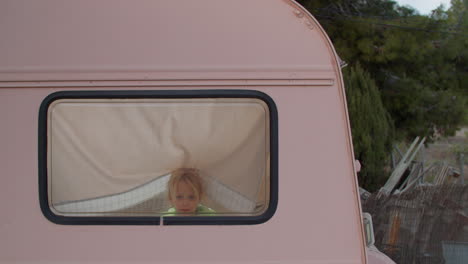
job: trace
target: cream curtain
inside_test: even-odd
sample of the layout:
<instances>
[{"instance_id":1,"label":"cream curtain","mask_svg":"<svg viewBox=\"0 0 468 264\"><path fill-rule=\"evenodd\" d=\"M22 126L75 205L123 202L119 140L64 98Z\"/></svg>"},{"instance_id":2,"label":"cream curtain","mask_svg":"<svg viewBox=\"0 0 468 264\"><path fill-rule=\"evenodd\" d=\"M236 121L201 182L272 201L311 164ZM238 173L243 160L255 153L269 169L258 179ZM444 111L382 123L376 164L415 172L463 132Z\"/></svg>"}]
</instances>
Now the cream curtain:
<instances>
[{"instance_id":1,"label":"cream curtain","mask_svg":"<svg viewBox=\"0 0 468 264\"><path fill-rule=\"evenodd\" d=\"M269 142L269 113L267 105L262 100L246 98L216 99L63 99L54 101L49 107L48 116L48 168L49 202L57 206L56 210L60 211L60 205L99 199L106 199L112 204L108 197L118 197L122 201L123 194L146 187L145 191L154 193L141 194L135 203L150 199L165 199L164 191L166 178L170 171L179 167L194 167L199 169L205 181L208 195L204 201L217 210L235 211L254 210L247 204L258 204L265 196L265 182L268 182ZM236 199L247 206L241 207L231 206L229 199ZM153 210L160 210L160 206L167 206L167 202L160 202ZM122 206L126 208L132 207L128 202Z\"/></svg>"}]
</instances>

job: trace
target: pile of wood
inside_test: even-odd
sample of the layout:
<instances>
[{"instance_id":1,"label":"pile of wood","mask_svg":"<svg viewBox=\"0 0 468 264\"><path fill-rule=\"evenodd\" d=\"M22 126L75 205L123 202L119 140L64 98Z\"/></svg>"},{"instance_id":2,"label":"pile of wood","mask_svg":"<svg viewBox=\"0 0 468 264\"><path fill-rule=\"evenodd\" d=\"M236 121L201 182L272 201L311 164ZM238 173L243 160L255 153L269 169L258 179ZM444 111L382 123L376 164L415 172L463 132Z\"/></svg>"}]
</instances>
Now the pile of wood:
<instances>
[{"instance_id":1,"label":"pile of wood","mask_svg":"<svg viewBox=\"0 0 468 264\"><path fill-rule=\"evenodd\" d=\"M375 236L375 245L397 263L448 263L447 258L463 258L464 263L468 263L465 255L468 253L468 185L452 184L442 185L419 185L405 192L391 195L371 194L367 199L363 200L363 211L372 214ZM451 247L454 243L458 248Z\"/></svg>"}]
</instances>

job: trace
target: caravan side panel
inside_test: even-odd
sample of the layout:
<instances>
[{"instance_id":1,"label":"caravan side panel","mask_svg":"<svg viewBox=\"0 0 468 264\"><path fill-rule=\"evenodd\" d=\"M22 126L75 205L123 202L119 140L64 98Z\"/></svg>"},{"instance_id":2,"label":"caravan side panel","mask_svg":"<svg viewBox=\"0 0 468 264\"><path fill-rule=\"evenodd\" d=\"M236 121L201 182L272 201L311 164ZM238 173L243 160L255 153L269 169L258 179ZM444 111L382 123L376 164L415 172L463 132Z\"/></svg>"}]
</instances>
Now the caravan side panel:
<instances>
[{"instance_id":1,"label":"caravan side panel","mask_svg":"<svg viewBox=\"0 0 468 264\"><path fill-rule=\"evenodd\" d=\"M293 1L279 0L120 1L100 0L67 1L49 0L34 1L9 0L0 2L0 124L0 165L2 169L0 189L0 263L298 263L366 263L356 178L343 84L337 56L329 39L313 17ZM57 91L182 90L222 90L239 89L260 91L272 98L278 110L278 203L276 211L269 221L256 225L199 225L177 226L153 225L61 225L50 222L41 212L39 201L38 173L39 161L38 117L41 103L50 94Z\"/></svg>"}]
</instances>

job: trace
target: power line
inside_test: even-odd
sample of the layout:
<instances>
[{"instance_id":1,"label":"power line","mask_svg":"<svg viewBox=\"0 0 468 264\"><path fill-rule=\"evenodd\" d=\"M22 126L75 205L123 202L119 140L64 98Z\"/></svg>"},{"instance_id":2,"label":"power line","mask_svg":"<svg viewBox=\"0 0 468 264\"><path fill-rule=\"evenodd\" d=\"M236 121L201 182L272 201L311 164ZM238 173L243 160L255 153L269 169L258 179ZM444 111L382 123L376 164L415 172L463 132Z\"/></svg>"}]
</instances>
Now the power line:
<instances>
[{"instance_id":1,"label":"power line","mask_svg":"<svg viewBox=\"0 0 468 264\"><path fill-rule=\"evenodd\" d=\"M406 26L392 24L382 23L377 22L365 21L361 19L348 16L337 17L337 16L316 15L313 16L318 17L319 17L332 20L338 20L338 19L355 21L356 22L361 23L379 25L377 26L391 27L410 30L414 30L421 31L438 33L449 34L455 35L468 36L468 34L460 33L462 32L447 31L433 30L422 28Z\"/></svg>"},{"instance_id":2,"label":"power line","mask_svg":"<svg viewBox=\"0 0 468 264\"><path fill-rule=\"evenodd\" d=\"M375 19L383 21L388 20L400 20L400 23L404 23L407 21L421 20L424 16L410 12L416 10L412 8L408 9L409 13L405 15L400 12L407 8L399 5L395 2L386 0L367 0L364 2L349 0L345 0L341 3L334 2L322 7L317 8L311 12L317 17L332 19L337 19L350 20L362 23L372 24L387 27L392 27L409 30L413 30L458 35L467 36L464 29L460 29L460 25L453 27L445 27L446 30L433 30L425 28L392 24L378 22L364 21L361 19ZM368 9L380 11L381 15L371 15L365 14ZM459 15L462 17L466 10ZM453 28L457 28L458 30L453 30ZM388 5L381 5L384 3Z\"/></svg>"}]
</instances>

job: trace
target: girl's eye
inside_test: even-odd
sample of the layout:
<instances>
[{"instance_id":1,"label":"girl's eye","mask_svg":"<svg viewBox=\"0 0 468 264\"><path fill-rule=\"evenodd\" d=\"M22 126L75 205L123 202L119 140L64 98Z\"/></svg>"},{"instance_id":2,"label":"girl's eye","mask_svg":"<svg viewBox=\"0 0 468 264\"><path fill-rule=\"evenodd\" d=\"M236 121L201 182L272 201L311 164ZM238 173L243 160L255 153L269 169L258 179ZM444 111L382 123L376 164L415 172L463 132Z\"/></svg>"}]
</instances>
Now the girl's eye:
<instances>
[{"instance_id":1,"label":"girl's eye","mask_svg":"<svg viewBox=\"0 0 468 264\"><path fill-rule=\"evenodd\" d=\"M183 196L182 195L178 195L177 194L176 199L179 200L183 199Z\"/></svg>"},{"instance_id":2,"label":"girl's eye","mask_svg":"<svg viewBox=\"0 0 468 264\"><path fill-rule=\"evenodd\" d=\"M191 200L195 200L195 196L194 195L190 195L188 198Z\"/></svg>"}]
</instances>

